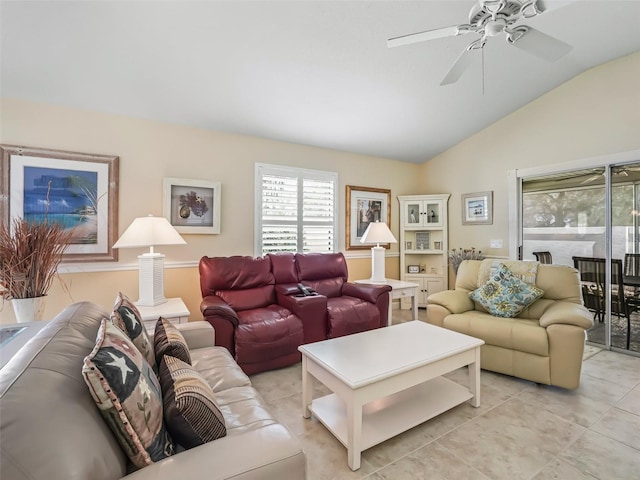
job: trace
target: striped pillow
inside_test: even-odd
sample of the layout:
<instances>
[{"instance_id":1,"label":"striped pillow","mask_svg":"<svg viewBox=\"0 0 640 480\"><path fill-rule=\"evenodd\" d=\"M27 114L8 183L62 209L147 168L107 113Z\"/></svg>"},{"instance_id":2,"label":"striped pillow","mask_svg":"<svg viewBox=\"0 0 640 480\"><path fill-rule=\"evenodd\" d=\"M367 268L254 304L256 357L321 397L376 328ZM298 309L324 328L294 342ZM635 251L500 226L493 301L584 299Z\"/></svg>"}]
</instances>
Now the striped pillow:
<instances>
[{"instance_id":1,"label":"striped pillow","mask_svg":"<svg viewBox=\"0 0 640 480\"><path fill-rule=\"evenodd\" d=\"M154 341L155 359L158 366L164 355L175 357L190 365L192 363L188 347L185 338L177 328L167 319L160 317L156 325L154 336Z\"/></svg>"},{"instance_id":2,"label":"striped pillow","mask_svg":"<svg viewBox=\"0 0 640 480\"><path fill-rule=\"evenodd\" d=\"M176 358L165 355L159 364L160 380L163 393L164 417L167 429L177 443L188 449L204 444L226 435L226 428L224 418L217 405L214 393L204 378L188 364Z\"/></svg>"}]
</instances>

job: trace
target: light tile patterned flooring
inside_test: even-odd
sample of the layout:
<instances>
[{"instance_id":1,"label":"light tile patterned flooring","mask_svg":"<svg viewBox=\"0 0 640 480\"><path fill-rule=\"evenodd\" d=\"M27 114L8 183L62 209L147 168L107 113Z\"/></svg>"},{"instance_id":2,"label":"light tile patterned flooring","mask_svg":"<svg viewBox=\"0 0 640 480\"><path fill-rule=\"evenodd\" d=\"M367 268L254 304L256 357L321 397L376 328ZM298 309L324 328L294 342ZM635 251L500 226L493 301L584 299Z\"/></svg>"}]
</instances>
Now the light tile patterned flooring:
<instances>
[{"instance_id":1,"label":"light tile patterned flooring","mask_svg":"<svg viewBox=\"0 0 640 480\"><path fill-rule=\"evenodd\" d=\"M306 453L309 480L365 479L370 480L418 480L511 479L624 480L638 478L640 470L640 359L587 346L585 351L581 385L575 392L546 386L486 371L482 371L482 405L477 410L466 403L362 453L362 467L354 473L346 464L346 449L314 418L305 421L301 414L301 367L299 363L283 369L252 375L251 380L275 416L298 436ZM450 373L447 377L467 386L467 371L463 369ZM410 312L394 310L394 321L410 319ZM325 387L316 383L317 397L327 391ZM424 319L426 310L420 309L420 318Z\"/></svg>"}]
</instances>

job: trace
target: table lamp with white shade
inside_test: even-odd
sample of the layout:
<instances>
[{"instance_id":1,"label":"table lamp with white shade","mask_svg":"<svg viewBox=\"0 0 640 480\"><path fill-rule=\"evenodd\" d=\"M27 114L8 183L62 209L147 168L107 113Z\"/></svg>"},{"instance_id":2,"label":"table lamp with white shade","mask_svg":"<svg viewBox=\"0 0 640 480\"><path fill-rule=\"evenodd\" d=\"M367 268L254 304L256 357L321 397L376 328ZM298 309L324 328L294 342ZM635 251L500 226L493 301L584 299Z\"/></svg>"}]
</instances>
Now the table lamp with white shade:
<instances>
[{"instance_id":1,"label":"table lamp with white shade","mask_svg":"<svg viewBox=\"0 0 640 480\"><path fill-rule=\"evenodd\" d=\"M164 295L164 255L153 251L155 245L170 245L187 244L166 218L150 216L136 218L112 247L117 248L150 247L149 252L139 255L139 298L137 304L144 306L155 306L166 302L167 300Z\"/></svg>"},{"instance_id":2,"label":"table lamp with white shade","mask_svg":"<svg viewBox=\"0 0 640 480\"><path fill-rule=\"evenodd\" d=\"M397 241L388 227L386 223L377 221L370 223L359 241L362 243L376 243L377 245L371 248L372 256L372 273L370 281L385 283L385 249L379 245L382 243L397 243Z\"/></svg>"}]
</instances>

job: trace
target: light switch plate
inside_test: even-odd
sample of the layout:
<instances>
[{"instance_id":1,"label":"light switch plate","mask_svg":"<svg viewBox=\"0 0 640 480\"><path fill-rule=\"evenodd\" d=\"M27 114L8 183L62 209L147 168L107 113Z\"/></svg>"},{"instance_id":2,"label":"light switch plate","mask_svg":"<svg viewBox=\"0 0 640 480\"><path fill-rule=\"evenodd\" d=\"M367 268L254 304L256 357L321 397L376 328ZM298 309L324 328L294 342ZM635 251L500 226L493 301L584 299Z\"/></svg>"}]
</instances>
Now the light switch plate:
<instances>
[{"instance_id":1,"label":"light switch plate","mask_svg":"<svg viewBox=\"0 0 640 480\"><path fill-rule=\"evenodd\" d=\"M503 248L503 240L501 239L492 239L490 242L491 249L492 248Z\"/></svg>"}]
</instances>

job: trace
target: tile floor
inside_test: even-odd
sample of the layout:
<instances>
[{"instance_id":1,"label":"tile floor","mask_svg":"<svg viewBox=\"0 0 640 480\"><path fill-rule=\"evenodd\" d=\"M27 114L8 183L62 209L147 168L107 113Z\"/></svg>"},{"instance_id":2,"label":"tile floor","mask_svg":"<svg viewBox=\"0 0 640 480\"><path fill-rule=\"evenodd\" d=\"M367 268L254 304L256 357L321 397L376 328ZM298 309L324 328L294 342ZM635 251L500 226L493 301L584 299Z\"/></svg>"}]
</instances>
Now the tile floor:
<instances>
[{"instance_id":1,"label":"tile floor","mask_svg":"<svg viewBox=\"0 0 640 480\"><path fill-rule=\"evenodd\" d=\"M477 409L464 404L362 453L362 467L354 473L346 464L346 450L316 419L305 420L301 414L301 365L297 364L283 369L253 375L251 379L275 416L298 436L307 454L308 480L366 479L371 480L437 480L492 479L573 480L598 479L607 480L640 478L640 359L587 346L585 351L581 387L574 391L545 386L486 371L482 371L482 406ZM467 386L467 371L462 368L446 376ZM410 318L408 311L394 310L394 320ZM316 386L317 397L327 391L319 382ZM420 309L420 319L426 312Z\"/></svg>"}]
</instances>

